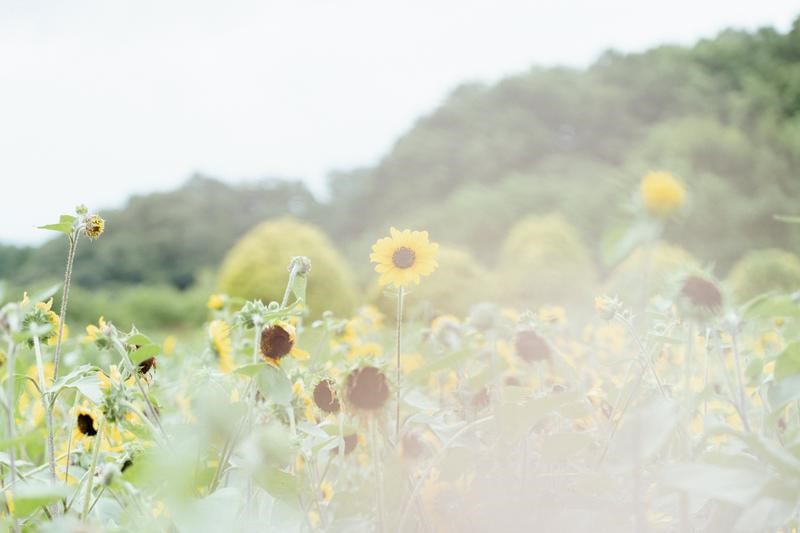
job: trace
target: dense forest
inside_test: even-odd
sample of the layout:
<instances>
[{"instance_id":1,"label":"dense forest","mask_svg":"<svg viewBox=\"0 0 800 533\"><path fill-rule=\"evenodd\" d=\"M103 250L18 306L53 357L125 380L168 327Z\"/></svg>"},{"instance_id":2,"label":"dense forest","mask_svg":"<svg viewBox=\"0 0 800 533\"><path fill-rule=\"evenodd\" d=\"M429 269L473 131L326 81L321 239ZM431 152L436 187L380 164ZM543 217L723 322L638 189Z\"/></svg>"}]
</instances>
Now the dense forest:
<instances>
[{"instance_id":1,"label":"dense forest","mask_svg":"<svg viewBox=\"0 0 800 533\"><path fill-rule=\"evenodd\" d=\"M666 239L682 246L722 274L749 249L774 247L800 251L800 225L788 226L774 219L775 214L798 214L800 206L800 18L786 34L767 27L754 32L727 30L692 47L664 46L636 54L604 53L589 69L535 68L492 85L469 83L455 89L438 109L416 121L376 166L332 173L329 199L321 203L302 183L273 179L231 186L209 177L195 176L176 191L133 197L123 208L101 212L109 223L103 246L82 245L77 253L76 282L85 288L138 283L170 285L180 290L190 287L203 272L215 270L227 250L250 228L266 218L288 215L319 224L352 260L357 271L370 269L365 259L370 243L390 226L427 228L440 242L467 247L487 268L496 264L499 245L514 223L529 214L565 213L587 243L598 243L628 214L616 207L621 197L631 196L641 175L651 169L667 169L683 179L691 192L691 204L684 217L669 228ZM23 283L62 276L64 245L60 238L35 249L0 246L0 277ZM601 273L612 266L603 263L599 250L590 249Z\"/></svg>"}]
</instances>

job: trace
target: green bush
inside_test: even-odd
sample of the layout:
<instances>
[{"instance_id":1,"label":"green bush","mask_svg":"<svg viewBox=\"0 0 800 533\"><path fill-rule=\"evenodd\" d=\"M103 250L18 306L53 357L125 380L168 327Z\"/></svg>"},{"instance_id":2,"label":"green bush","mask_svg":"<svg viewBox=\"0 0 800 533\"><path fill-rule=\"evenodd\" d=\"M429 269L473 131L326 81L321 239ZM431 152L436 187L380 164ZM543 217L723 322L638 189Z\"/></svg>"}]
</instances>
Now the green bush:
<instances>
[{"instance_id":1,"label":"green bush","mask_svg":"<svg viewBox=\"0 0 800 533\"><path fill-rule=\"evenodd\" d=\"M341 315L349 313L354 308L355 294L352 275L345 261L322 232L315 227L289 218L282 218L261 223L242 237L226 255L219 273L219 290L230 295L250 299L260 299L265 302L282 300L288 277L287 267L292 257L300 255L308 257L312 264L307 290L307 300L313 317L318 316L327 309Z\"/></svg>"},{"instance_id":2,"label":"green bush","mask_svg":"<svg viewBox=\"0 0 800 533\"><path fill-rule=\"evenodd\" d=\"M627 303L633 305L641 303L642 298L667 293L675 277L688 269L698 267L699 263L691 254L682 248L665 242L657 242L652 244L639 247L626 257L611 273L607 279L604 288L604 292L610 295L618 296Z\"/></svg>"},{"instance_id":3,"label":"green bush","mask_svg":"<svg viewBox=\"0 0 800 533\"><path fill-rule=\"evenodd\" d=\"M768 291L776 290L784 292L789 292L800 290L800 257L787 251L776 249L764 249L766 250L751 251L734 264L728 276L728 282L738 302L743 302Z\"/></svg>"},{"instance_id":4,"label":"green bush","mask_svg":"<svg viewBox=\"0 0 800 533\"><path fill-rule=\"evenodd\" d=\"M595 274L593 262L576 229L557 213L545 216L529 216L515 224L504 242L497 270L498 288L502 299L508 303L529 308L545 304L570 304L588 301L592 297L595 280Z\"/></svg>"}]
</instances>

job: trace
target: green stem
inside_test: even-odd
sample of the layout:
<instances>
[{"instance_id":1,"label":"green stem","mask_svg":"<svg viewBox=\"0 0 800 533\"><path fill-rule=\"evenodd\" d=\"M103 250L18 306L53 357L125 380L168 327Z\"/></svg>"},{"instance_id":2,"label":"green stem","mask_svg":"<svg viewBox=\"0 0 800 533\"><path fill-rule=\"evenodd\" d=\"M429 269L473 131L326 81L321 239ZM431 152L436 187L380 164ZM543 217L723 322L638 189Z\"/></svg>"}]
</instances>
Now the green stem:
<instances>
[{"instance_id":1,"label":"green stem","mask_svg":"<svg viewBox=\"0 0 800 533\"><path fill-rule=\"evenodd\" d=\"M372 459L375 477L377 506L377 532L382 533L385 529L384 493L382 474L378 444L375 417L370 415L369 419L370 447L372 454Z\"/></svg>"},{"instance_id":2,"label":"green stem","mask_svg":"<svg viewBox=\"0 0 800 533\"><path fill-rule=\"evenodd\" d=\"M733 325L729 330L731 337L736 373L737 383L739 391L739 401L741 414L743 425L747 432L751 432L747 411L746 398L746 394L744 386L741 367L740 356L738 345L736 332Z\"/></svg>"},{"instance_id":3,"label":"green stem","mask_svg":"<svg viewBox=\"0 0 800 533\"><path fill-rule=\"evenodd\" d=\"M45 380L43 361L40 342L38 336L34 336L33 338L37 369L41 398L42 404L45 410L47 430L47 456L50 467L51 478L56 482L56 477L54 447L54 439L53 416L50 395L46 392L47 388Z\"/></svg>"},{"instance_id":4,"label":"green stem","mask_svg":"<svg viewBox=\"0 0 800 533\"><path fill-rule=\"evenodd\" d=\"M8 403L6 422L7 426L7 438L13 442L16 432L16 427L14 414L16 405L14 386L15 352L16 347L9 336L8 342L6 368L7 369L6 394L6 400ZM16 444L11 444L8 448L9 465L10 469L10 480L12 485L16 480Z\"/></svg>"},{"instance_id":5,"label":"green stem","mask_svg":"<svg viewBox=\"0 0 800 533\"><path fill-rule=\"evenodd\" d=\"M401 420L400 414L401 380L401 345L402 321L404 298L404 287L400 286L398 291L397 304L396 340L396 439L399 443L400 426Z\"/></svg>"},{"instance_id":6,"label":"green stem","mask_svg":"<svg viewBox=\"0 0 800 533\"><path fill-rule=\"evenodd\" d=\"M69 248L62 293L62 298L60 307L59 324L56 343L54 359L54 371L53 378L54 382L58 378L61 349L67 309L69 291L71 282L74 260L76 252L79 234L76 230L72 235L69 235Z\"/></svg>"},{"instance_id":7,"label":"green stem","mask_svg":"<svg viewBox=\"0 0 800 533\"><path fill-rule=\"evenodd\" d=\"M105 421L101 420L96 434L94 437L92 461L89 469L84 493L83 506L81 514L81 520L85 522L88 515L91 503L91 498L95 473L101 445L102 434L104 429Z\"/></svg>"}]
</instances>

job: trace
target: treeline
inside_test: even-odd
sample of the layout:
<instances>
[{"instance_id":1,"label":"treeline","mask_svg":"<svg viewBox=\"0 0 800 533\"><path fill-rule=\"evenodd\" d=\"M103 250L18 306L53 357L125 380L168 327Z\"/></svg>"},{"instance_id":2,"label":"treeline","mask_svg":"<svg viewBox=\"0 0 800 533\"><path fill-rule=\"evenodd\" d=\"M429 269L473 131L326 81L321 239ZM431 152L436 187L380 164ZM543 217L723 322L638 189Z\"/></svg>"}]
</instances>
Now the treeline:
<instances>
[{"instance_id":1,"label":"treeline","mask_svg":"<svg viewBox=\"0 0 800 533\"><path fill-rule=\"evenodd\" d=\"M457 88L437 110L419 120L375 167L332 174L330 200L321 204L301 183L274 179L234 187L206 177L195 177L176 191L133 197L123 209L104 212L109 228L101 243L80 245L75 276L78 284L87 288L120 284L167 284L182 290L192 285L204 271L216 269L228 249L250 228L263 219L291 215L318 224L347 253L356 272L370 270L366 255L370 243L392 225L428 229L437 240L469 249L487 268L496 265L499 245L514 223L527 215L560 212L576 227L586 243L598 243L626 217L625 206L634 196L639 178L649 169L666 169L678 175L688 186L691 204L685 217L669 227L666 239L681 245L702 261L715 264L722 274L750 248L779 248L800 251L800 226L781 224L773 214L797 214L800 190L800 18L786 34L767 27L756 32L728 31L689 48L666 46L635 54L606 53L586 70L536 68L492 85L470 84ZM61 276L65 246L58 240L34 249L0 247L0 276L22 283ZM605 269L598 247L589 251L601 270Z\"/></svg>"}]
</instances>

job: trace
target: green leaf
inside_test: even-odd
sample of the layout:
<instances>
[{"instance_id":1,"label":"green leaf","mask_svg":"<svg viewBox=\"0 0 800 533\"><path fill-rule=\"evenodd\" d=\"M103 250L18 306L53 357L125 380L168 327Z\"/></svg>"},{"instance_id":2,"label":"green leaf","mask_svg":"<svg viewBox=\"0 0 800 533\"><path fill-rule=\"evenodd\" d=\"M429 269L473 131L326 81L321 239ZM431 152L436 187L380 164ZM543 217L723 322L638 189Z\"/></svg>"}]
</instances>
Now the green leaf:
<instances>
[{"instance_id":1,"label":"green leaf","mask_svg":"<svg viewBox=\"0 0 800 533\"><path fill-rule=\"evenodd\" d=\"M242 375L249 377L252 377L259 373L266 364L267 363L251 363L239 367L234 370L234 373Z\"/></svg>"},{"instance_id":2,"label":"green leaf","mask_svg":"<svg viewBox=\"0 0 800 533\"><path fill-rule=\"evenodd\" d=\"M44 438L46 433L43 429L36 429L12 438L0 440L0 449L6 450L14 446L27 444L27 443L40 440Z\"/></svg>"},{"instance_id":3,"label":"green leaf","mask_svg":"<svg viewBox=\"0 0 800 533\"><path fill-rule=\"evenodd\" d=\"M557 462L565 460L578 454L584 450L591 444L593 439L588 433L569 432L565 433L558 433L546 436L543 441L541 451L543 460L550 462Z\"/></svg>"},{"instance_id":4,"label":"green leaf","mask_svg":"<svg viewBox=\"0 0 800 533\"><path fill-rule=\"evenodd\" d=\"M256 376L256 383L262 395L267 398L280 405L288 405L292 397L292 386L284 371L269 364L263 364L261 369Z\"/></svg>"},{"instance_id":5,"label":"green leaf","mask_svg":"<svg viewBox=\"0 0 800 533\"><path fill-rule=\"evenodd\" d=\"M299 484L295 476L278 469L270 467L263 467L260 471L255 473L254 478L258 485L274 497L293 507L298 505Z\"/></svg>"},{"instance_id":6,"label":"green leaf","mask_svg":"<svg viewBox=\"0 0 800 533\"><path fill-rule=\"evenodd\" d=\"M466 350L452 353L437 359L430 363L422 367L415 370L408 375L407 380L414 383L421 383L426 381L430 375L441 370L454 369L462 362L473 355L473 352Z\"/></svg>"},{"instance_id":7,"label":"green leaf","mask_svg":"<svg viewBox=\"0 0 800 533\"><path fill-rule=\"evenodd\" d=\"M126 341L127 345L136 345L141 346L153 344L153 341L149 339L146 335L140 333L136 333L128 337Z\"/></svg>"},{"instance_id":8,"label":"green leaf","mask_svg":"<svg viewBox=\"0 0 800 533\"><path fill-rule=\"evenodd\" d=\"M132 362L136 365L149 358L158 355L161 351L161 347L156 344L149 344L140 347L140 348L132 352L130 355Z\"/></svg>"},{"instance_id":9,"label":"green leaf","mask_svg":"<svg viewBox=\"0 0 800 533\"><path fill-rule=\"evenodd\" d=\"M98 404L102 402L103 396L100 386L100 381L97 375L98 368L91 365L82 365L66 375L59 378L48 391L56 396L65 389L69 388L73 388L78 390L92 402Z\"/></svg>"},{"instance_id":10,"label":"green leaf","mask_svg":"<svg viewBox=\"0 0 800 533\"><path fill-rule=\"evenodd\" d=\"M791 296L771 293L768 293L757 297L747 303L744 310L744 319L751 320L758 318L767 318L772 319L776 317L800 317L800 304L793 300Z\"/></svg>"},{"instance_id":11,"label":"green leaf","mask_svg":"<svg viewBox=\"0 0 800 533\"><path fill-rule=\"evenodd\" d=\"M41 507L55 502L70 495L71 491L68 487L64 486L48 485L22 485L13 490L13 505L14 509L13 514L17 517L24 517L29 515Z\"/></svg>"},{"instance_id":12,"label":"green leaf","mask_svg":"<svg viewBox=\"0 0 800 533\"><path fill-rule=\"evenodd\" d=\"M774 215L775 219L783 222L795 224L800 224L800 216L782 215Z\"/></svg>"},{"instance_id":13,"label":"green leaf","mask_svg":"<svg viewBox=\"0 0 800 533\"><path fill-rule=\"evenodd\" d=\"M773 412L780 410L789 403L794 401L800 399L800 375L792 375L784 379L770 383L767 395L770 406Z\"/></svg>"},{"instance_id":14,"label":"green leaf","mask_svg":"<svg viewBox=\"0 0 800 533\"><path fill-rule=\"evenodd\" d=\"M680 464L665 468L661 477L664 484L670 487L687 492L692 495L711 499L715 499L741 506L746 506L751 504L756 496L769 481L770 475L766 469L757 469L744 466L721 466L709 464L695 463L697 464Z\"/></svg>"},{"instance_id":15,"label":"green leaf","mask_svg":"<svg viewBox=\"0 0 800 533\"><path fill-rule=\"evenodd\" d=\"M792 375L800 374L800 341L794 341L786 346L782 353L777 357L774 371L775 379L780 380Z\"/></svg>"},{"instance_id":16,"label":"green leaf","mask_svg":"<svg viewBox=\"0 0 800 533\"><path fill-rule=\"evenodd\" d=\"M61 288L62 284L58 283L53 285L52 285L30 297L31 302L44 302L48 301L51 297L55 295L57 291Z\"/></svg>"},{"instance_id":17,"label":"green leaf","mask_svg":"<svg viewBox=\"0 0 800 533\"><path fill-rule=\"evenodd\" d=\"M609 447L608 456L608 461L611 466L621 470L628 470L649 461L665 446L678 422L678 409L674 401L663 398L653 398L642 405L634 412L627 415L623 420Z\"/></svg>"},{"instance_id":18,"label":"green leaf","mask_svg":"<svg viewBox=\"0 0 800 533\"><path fill-rule=\"evenodd\" d=\"M68 215L61 215L59 223L40 226L37 228L48 230L60 232L68 235L72 233L74 223L76 219L74 216Z\"/></svg>"}]
</instances>

